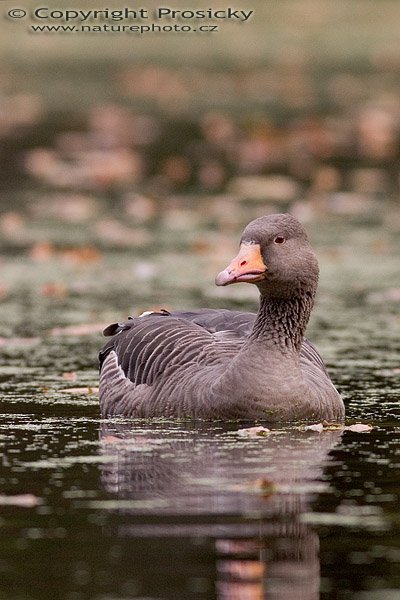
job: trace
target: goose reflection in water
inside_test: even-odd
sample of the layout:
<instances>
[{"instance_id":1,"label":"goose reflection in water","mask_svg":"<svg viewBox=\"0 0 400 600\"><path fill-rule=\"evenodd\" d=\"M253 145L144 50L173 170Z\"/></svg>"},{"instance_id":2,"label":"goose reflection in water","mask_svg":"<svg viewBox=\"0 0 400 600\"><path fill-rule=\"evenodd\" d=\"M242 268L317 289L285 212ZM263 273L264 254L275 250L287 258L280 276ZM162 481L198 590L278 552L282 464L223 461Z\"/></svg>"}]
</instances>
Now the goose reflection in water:
<instances>
[{"instance_id":1,"label":"goose reflection in water","mask_svg":"<svg viewBox=\"0 0 400 600\"><path fill-rule=\"evenodd\" d=\"M109 495L109 506L117 518L114 533L120 538L155 539L143 567L135 561L135 576L140 580L145 580L150 568L157 573L157 560L165 543L165 552L171 553L171 537L175 542L177 554L171 554L171 578L186 568L179 561L193 561L196 540L208 540L212 566L207 575L210 593L200 597L222 600L316 600L320 595L319 535L302 519L316 495L329 489L322 479L323 469L330 462L329 453L341 438L341 431L302 431L297 428L273 430L264 437L248 438L238 436L238 425L211 426L150 424L138 425L108 422L102 429L102 449L105 459L102 474L103 487ZM163 591L160 581L159 598L174 598ZM199 569L204 578L204 558ZM192 598L189 593L181 597Z\"/></svg>"}]
</instances>

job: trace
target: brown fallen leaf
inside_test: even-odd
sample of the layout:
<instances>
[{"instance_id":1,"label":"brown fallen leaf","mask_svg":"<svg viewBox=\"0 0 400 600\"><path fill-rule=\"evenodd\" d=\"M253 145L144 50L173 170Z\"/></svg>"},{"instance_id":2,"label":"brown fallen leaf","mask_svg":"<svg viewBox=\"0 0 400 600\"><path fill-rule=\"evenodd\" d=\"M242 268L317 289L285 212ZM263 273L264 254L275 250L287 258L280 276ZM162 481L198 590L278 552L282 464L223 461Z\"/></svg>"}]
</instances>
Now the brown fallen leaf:
<instances>
[{"instance_id":1,"label":"brown fallen leaf","mask_svg":"<svg viewBox=\"0 0 400 600\"><path fill-rule=\"evenodd\" d=\"M305 426L301 426L300 429L306 431L310 430L311 431L322 432L324 429L324 427L322 423L317 423L319 424L314 424Z\"/></svg>"},{"instance_id":2,"label":"brown fallen leaf","mask_svg":"<svg viewBox=\"0 0 400 600\"><path fill-rule=\"evenodd\" d=\"M62 379L68 381L76 381L78 377L76 372L64 372L62 375Z\"/></svg>"},{"instance_id":3,"label":"brown fallen leaf","mask_svg":"<svg viewBox=\"0 0 400 600\"><path fill-rule=\"evenodd\" d=\"M55 253L55 248L50 242L46 241L42 241L35 243L32 247L29 252L29 258L36 262L44 262L49 260L54 257Z\"/></svg>"},{"instance_id":4,"label":"brown fallen leaf","mask_svg":"<svg viewBox=\"0 0 400 600\"><path fill-rule=\"evenodd\" d=\"M55 298L63 298L67 296L68 291L66 286L62 283L50 282L43 285L40 290L41 295L46 297Z\"/></svg>"},{"instance_id":5,"label":"brown fallen leaf","mask_svg":"<svg viewBox=\"0 0 400 600\"><path fill-rule=\"evenodd\" d=\"M324 429L335 430L339 430L343 428L343 424L342 423L334 422L328 422L325 420L323 420L322 423Z\"/></svg>"},{"instance_id":6,"label":"brown fallen leaf","mask_svg":"<svg viewBox=\"0 0 400 600\"><path fill-rule=\"evenodd\" d=\"M251 438L267 436L270 432L270 430L262 426L255 426L249 428L239 429L236 433L241 437Z\"/></svg>"},{"instance_id":7,"label":"brown fallen leaf","mask_svg":"<svg viewBox=\"0 0 400 600\"><path fill-rule=\"evenodd\" d=\"M41 200L37 199L29 208L30 212L37 217L44 219L52 218L74 224L87 222L95 217L99 209L98 204L98 200L92 196L73 192L60 192L53 195L47 195Z\"/></svg>"},{"instance_id":8,"label":"brown fallen leaf","mask_svg":"<svg viewBox=\"0 0 400 600\"><path fill-rule=\"evenodd\" d=\"M73 266L96 263L100 262L103 258L103 253L93 246L83 246L60 248L56 248L50 241L40 241L33 245L29 252L29 258L36 262L45 262L54 259L61 259L67 264Z\"/></svg>"},{"instance_id":9,"label":"brown fallen leaf","mask_svg":"<svg viewBox=\"0 0 400 600\"><path fill-rule=\"evenodd\" d=\"M313 431L320 433L324 431L340 430L347 431L359 432L360 433L369 432L373 429L373 425L358 423L347 426L339 423L329 423L323 420L321 423L303 426L298 427L300 430L304 431L308 430Z\"/></svg>"},{"instance_id":10,"label":"brown fallen leaf","mask_svg":"<svg viewBox=\"0 0 400 600\"><path fill-rule=\"evenodd\" d=\"M12 237L19 234L24 230L26 225L25 220L21 214L15 211L9 211L0 216L0 230L4 235Z\"/></svg>"},{"instance_id":11,"label":"brown fallen leaf","mask_svg":"<svg viewBox=\"0 0 400 600\"><path fill-rule=\"evenodd\" d=\"M67 248L60 251L60 255L65 263L72 265L79 265L83 264L96 263L100 262L103 258L102 253L98 249L91 246L82 246L84 247Z\"/></svg>"},{"instance_id":12,"label":"brown fallen leaf","mask_svg":"<svg viewBox=\"0 0 400 600\"><path fill-rule=\"evenodd\" d=\"M71 388L60 390L63 393L80 394L84 394L93 395L98 393L99 389L96 387L78 387L74 388Z\"/></svg>"},{"instance_id":13,"label":"brown fallen leaf","mask_svg":"<svg viewBox=\"0 0 400 600\"><path fill-rule=\"evenodd\" d=\"M26 493L28 494L8 495L10 496L4 495L0 495L0 505L7 506L16 506L29 508L34 507L42 503L42 500L36 496L32 494Z\"/></svg>"},{"instance_id":14,"label":"brown fallen leaf","mask_svg":"<svg viewBox=\"0 0 400 600\"><path fill-rule=\"evenodd\" d=\"M370 432L373 428L373 426L369 424L368 424L357 423L352 425L343 427L345 430L360 433Z\"/></svg>"}]
</instances>

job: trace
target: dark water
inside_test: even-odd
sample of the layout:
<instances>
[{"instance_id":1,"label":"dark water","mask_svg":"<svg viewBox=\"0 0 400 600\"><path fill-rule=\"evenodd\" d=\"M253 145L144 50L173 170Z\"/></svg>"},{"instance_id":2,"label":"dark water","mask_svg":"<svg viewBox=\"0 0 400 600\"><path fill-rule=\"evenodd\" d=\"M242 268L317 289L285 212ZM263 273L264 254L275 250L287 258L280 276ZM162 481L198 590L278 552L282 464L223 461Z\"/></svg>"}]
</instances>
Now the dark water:
<instances>
[{"instance_id":1,"label":"dark water","mask_svg":"<svg viewBox=\"0 0 400 600\"><path fill-rule=\"evenodd\" d=\"M320 599L393 600L400 597L399 491L400 487L399 322L396 288L399 242L379 225L368 226L344 223L310 229L321 260L322 274L318 303L308 334L317 343L347 404L347 422L372 423L371 433L304 431L295 426L274 429L267 437L245 438L236 433L244 424L101 421L93 388L97 385L96 354L102 342L97 324L90 333L62 328L90 323L105 324L149 305L182 306L232 306L252 309L255 298L245 285L220 297L209 282L219 258L206 253L183 252L164 238L148 254L123 250L108 252L101 264L73 270L56 259L39 264L28 260L22 251L11 252L4 261L3 277L9 288L0 322L1 461L0 482L0 598L5 600L158 599ZM48 281L65 283L67 294L44 294L39 290Z\"/></svg>"}]
</instances>

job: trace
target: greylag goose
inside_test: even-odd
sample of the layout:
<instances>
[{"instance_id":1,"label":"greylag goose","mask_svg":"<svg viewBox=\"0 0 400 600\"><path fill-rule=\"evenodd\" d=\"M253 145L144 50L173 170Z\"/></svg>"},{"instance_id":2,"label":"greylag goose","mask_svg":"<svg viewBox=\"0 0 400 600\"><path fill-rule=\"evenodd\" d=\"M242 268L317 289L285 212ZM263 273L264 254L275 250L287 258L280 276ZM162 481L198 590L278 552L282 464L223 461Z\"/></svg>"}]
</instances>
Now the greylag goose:
<instances>
[{"instance_id":1,"label":"greylag goose","mask_svg":"<svg viewBox=\"0 0 400 600\"><path fill-rule=\"evenodd\" d=\"M242 234L239 252L226 269L216 276L216 285L221 286L242 282L256 284L260 293L260 303L257 315L225 310L206 310L170 313L163 311L132 318L125 322L111 325L104 330L104 334L113 336L100 352L100 408L103 416L195 418L217 420L261 420L269 422L283 422L313 420L341 421L344 417L343 401L329 378L321 358L314 346L303 337L314 302L319 272L317 259L309 243L305 230L297 219L287 214L273 214L256 219L247 226Z\"/></svg>"}]
</instances>

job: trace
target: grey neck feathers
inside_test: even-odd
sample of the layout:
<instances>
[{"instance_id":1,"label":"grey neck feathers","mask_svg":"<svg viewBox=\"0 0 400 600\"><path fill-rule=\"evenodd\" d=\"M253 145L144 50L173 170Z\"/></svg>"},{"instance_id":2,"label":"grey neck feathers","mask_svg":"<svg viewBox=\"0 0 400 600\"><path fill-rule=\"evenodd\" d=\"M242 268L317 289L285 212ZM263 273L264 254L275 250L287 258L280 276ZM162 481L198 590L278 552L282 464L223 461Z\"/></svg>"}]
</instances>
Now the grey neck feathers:
<instances>
[{"instance_id":1,"label":"grey neck feathers","mask_svg":"<svg viewBox=\"0 0 400 600\"><path fill-rule=\"evenodd\" d=\"M289 299L273 298L261 296L259 310L250 337L251 340L257 340L274 347L282 352L289 351L299 352L314 302L315 291L308 291Z\"/></svg>"}]
</instances>

